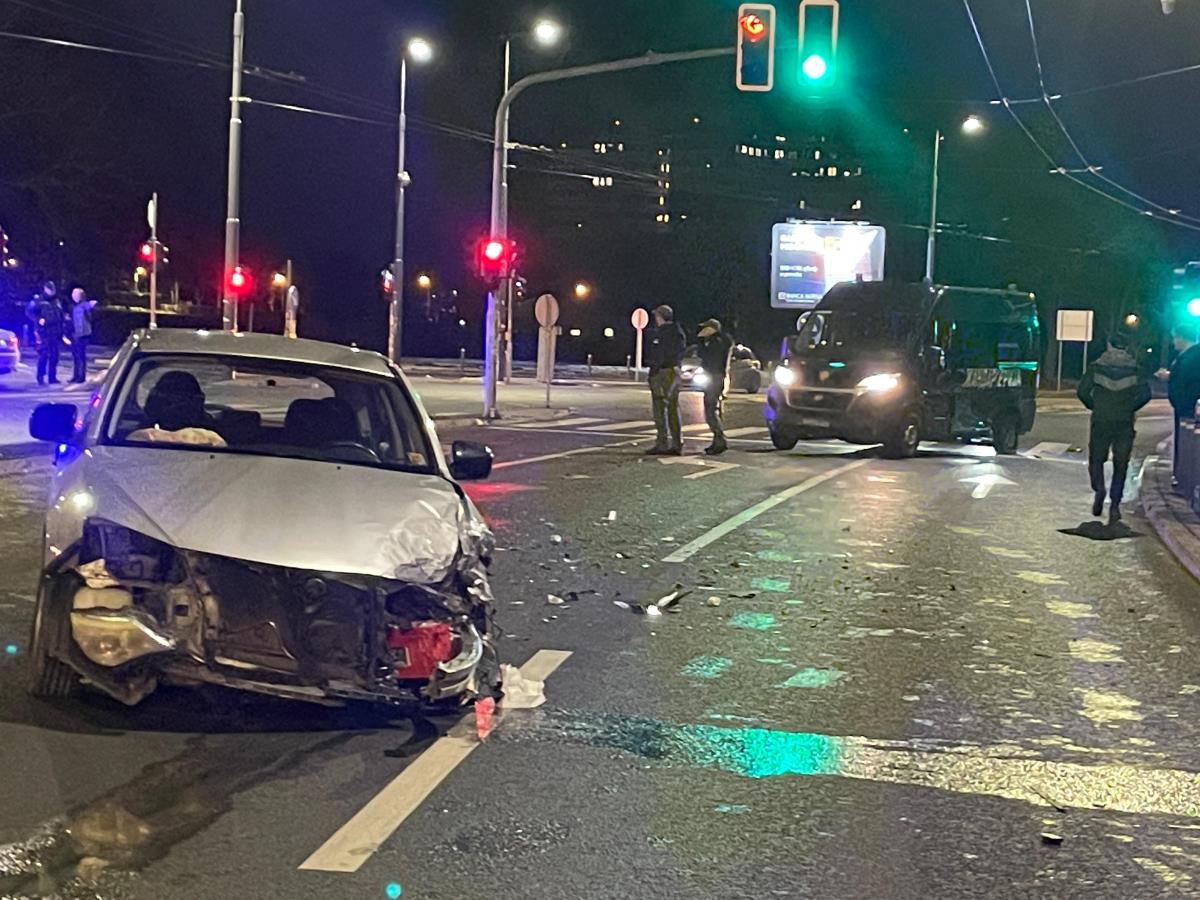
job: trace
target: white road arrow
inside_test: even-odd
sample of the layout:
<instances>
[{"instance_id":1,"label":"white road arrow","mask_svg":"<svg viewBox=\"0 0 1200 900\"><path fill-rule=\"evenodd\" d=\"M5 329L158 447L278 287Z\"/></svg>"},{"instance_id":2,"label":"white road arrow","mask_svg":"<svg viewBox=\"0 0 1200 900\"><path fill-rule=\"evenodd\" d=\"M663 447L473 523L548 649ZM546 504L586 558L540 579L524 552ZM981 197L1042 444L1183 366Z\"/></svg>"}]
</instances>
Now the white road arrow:
<instances>
[{"instance_id":1,"label":"white road arrow","mask_svg":"<svg viewBox=\"0 0 1200 900\"><path fill-rule=\"evenodd\" d=\"M972 494L973 499L985 499L997 485L1016 486L1016 483L1001 475L995 474L988 474L961 479L961 483L975 484Z\"/></svg>"},{"instance_id":2,"label":"white road arrow","mask_svg":"<svg viewBox=\"0 0 1200 900\"><path fill-rule=\"evenodd\" d=\"M725 471L741 467L736 464L711 461L692 456L670 457L659 458L664 465L686 465L699 467L705 470L690 475L684 476L685 480L696 480Z\"/></svg>"}]
</instances>

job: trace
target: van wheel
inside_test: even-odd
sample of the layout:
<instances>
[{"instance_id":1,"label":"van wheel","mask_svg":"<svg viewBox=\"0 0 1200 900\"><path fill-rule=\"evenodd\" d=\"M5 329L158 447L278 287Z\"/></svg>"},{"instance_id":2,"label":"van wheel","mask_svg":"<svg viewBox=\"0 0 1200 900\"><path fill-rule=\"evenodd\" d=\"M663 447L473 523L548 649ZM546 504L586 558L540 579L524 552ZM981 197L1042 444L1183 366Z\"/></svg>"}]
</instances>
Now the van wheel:
<instances>
[{"instance_id":1,"label":"van wheel","mask_svg":"<svg viewBox=\"0 0 1200 900\"><path fill-rule=\"evenodd\" d=\"M777 450L784 451L792 450L799 441L799 435L792 431L770 427L769 431L772 443Z\"/></svg>"},{"instance_id":2,"label":"van wheel","mask_svg":"<svg viewBox=\"0 0 1200 900\"><path fill-rule=\"evenodd\" d=\"M883 447L883 455L890 459L905 459L914 457L917 452L920 440L920 418L916 412L909 412L904 415L884 442Z\"/></svg>"},{"instance_id":3,"label":"van wheel","mask_svg":"<svg viewBox=\"0 0 1200 900\"><path fill-rule=\"evenodd\" d=\"M1018 448L1018 420L1016 414L1012 412L1005 412L998 415L992 423L993 441L994 448L999 455L1014 455Z\"/></svg>"},{"instance_id":4,"label":"van wheel","mask_svg":"<svg viewBox=\"0 0 1200 900\"><path fill-rule=\"evenodd\" d=\"M67 699L74 693L78 683L78 677L72 669L60 660L51 656L47 649L46 631L48 626L45 621L43 598L39 596L36 609L29 649L30 665L28 690L33 696L48 699Z\"/></svg>"}]
</instances>

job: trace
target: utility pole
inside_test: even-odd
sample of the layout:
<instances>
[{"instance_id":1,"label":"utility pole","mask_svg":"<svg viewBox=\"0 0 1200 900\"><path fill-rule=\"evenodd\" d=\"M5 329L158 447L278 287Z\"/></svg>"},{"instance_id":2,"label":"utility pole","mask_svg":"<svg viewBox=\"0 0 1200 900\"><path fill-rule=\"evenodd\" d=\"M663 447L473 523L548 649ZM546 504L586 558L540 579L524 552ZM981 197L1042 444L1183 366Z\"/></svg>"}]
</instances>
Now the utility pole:
<instances>
[{"instance_id":1,"label":"utility pole","mask_svg":"<svg viewBox=\"0 0 1200 900\"><path fill-rule=\"evenodd\" d=\"M222 278L222 326L225 331L236 331L238 326L238 297L229 284L229 275L240 262L240 178L242 123L240 111L244 62L244 43L245 21L243 9L243 0L237 0L233 24L233 45L230 105L227 207L224 271Z\"/></svg>"},{"instance_id":2,"label":"utility pole","mask_svg":"<svg viewBox=\"0 0 1200 900\"><path fill-rule=\"evenodd\" d=\"M928 234L927 253L925 277L926 282L933 284L938 218L938 205L940 182L940 165L941 145L943 141L942 131L938 129L935 133L934 156L932 185L931 218Z\"/></svg>"},{"instance_id":3,"label":"utility pole","mask_svg":"<svg viewBox=\"0 0 1200 900\"><path fill-rule=\"evenodd\" d=\"M149 208L149 223L151 231L151 238L152 256L150 278L150 313L149 326L152 330L157 328L158 269L160 250L157 234L158 212L158 194L154 191Z\"/></svg>"},{"instance_id":4,"label":"utility pole","mask_svg":"<svg viewBox=\"0 0 1200 900\"><path fill-rule=\"evenodd\" d=\"M512 381L513 359L514 354L513 341L514 314L513 307L514 290L511 279L506 279L503 296L506 319L506 325L504 333L504 382L509 385ZM509 171L509 158L507 137L502 149L503 157L503 178L501 186L504 236L507 236L508 225ZM506 96L511 87L511 37L506 37L504 51L504 90L502 96ZM504 131L508 132L509 124L506 120ZM506 110L505 115L508 120L510 111Z\"/></svg>"},{"instance_id":5,"label":"utility pole","mask_svg":"<svg viewBox=\"0 0 1200 900\"><path fill-rule=\"evenodd\" d=\"M509 113L514 100L527 89L535 85L597 75L678 63L734 56L738 50L734 47L666 54L650 53L643 56L609 62L537 73L526 77L510 87L501 100L496 113L493 149L493 169L490 237L504 239L508 237L507 149L509 137ZM497 297L511 296L513 278L510 273L488 297L484 375L484 417L490 421L499 418L497 403L497 388L499 361L498 333L500 326Z\"/></svg>"}]
</instances>

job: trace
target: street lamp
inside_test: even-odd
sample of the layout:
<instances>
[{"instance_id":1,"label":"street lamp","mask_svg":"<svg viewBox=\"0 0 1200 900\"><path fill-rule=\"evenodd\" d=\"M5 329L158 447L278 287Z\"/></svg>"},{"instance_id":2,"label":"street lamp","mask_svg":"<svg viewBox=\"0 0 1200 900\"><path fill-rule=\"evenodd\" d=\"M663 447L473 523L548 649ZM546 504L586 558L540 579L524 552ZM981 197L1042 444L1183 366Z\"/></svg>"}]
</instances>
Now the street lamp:
<instances>
[{"instance_id":1,"label":"street lamp","mask_svg":"<svg viewBox=\"0 0 1200 900\"><path fill-rule=\"evenodd\" d=\"M282 290L289 286L288 276L282 272L274 272L272 275L271 282L273 289Z\"/></svg>"},{"instance_id":2,"label":"street lamp","mask_svg":"<svg viewBox=\"0 0 1200 900\"><path fill-rule=\"evenodd\" d=\"M514 337L514 302L511 279L505 279L501 286L505 314L504 353L504 380L507 385L512 381ZM564 28L560 22L547 18L543 18L534 23L531 33L534 42L541 47L550 48L559 44L563 38ZM508 147L506 143L502 149L503 177L501 187L503 195L503 213L498 232L493 227L492 232L507 237L508 181ZM511 88L513 35L505 35L502 99ZM498 360L489 359L485 369L485 383L489 385L488 392L491 399L486 405L494 411L494 387L497 379L496 364ZM495 298L489 302L488 329L494 331L496 327L495 310L491 308ZM492 350L492 339L488 339L488 355Z\"/></svg>"},{"instance_id":3,"label":"street lamp","mask_svg":"<svg viewBox=\"0 0 1200 900\"><path fill-rule=\"evenodd\" d=\"M591 295L591 288L586 282L577 282L574 287L574 293L576 298L581 300L586 299Z\"/></svg>"},{"instance_id":4,"label":"street lamp","mask_svg":"<svg viewBox=\"0 0 1200 900\"><path fill-rule=\"evenodd\" d=\"M935 131L930 223L928 234L925 280L929 283L933 283L938 221L938 206L940 182L941 146L945 139L941 129ZM961 124L961 131L968 136L977 136L986 130L986 124L981 117L971 114Z\"/></svg>"},{"instance_id":5,"label":"street lamp","mask_svg":"<svg viewBox=\"0 0 1200 900\"><path fill-rule=\"evenodd\" d=\"M434 55L433 47L425 38L415 37L409 41L401 60L400 83L400 105L398 135L397 197L396 210L395 250L392 271L393 276L389 312L388 358L397 364L401 362L402 347L404 268L405 193L412 179L406 169L407 95L407 72L409 59L418 64L425 64L431 61Z\"/></svg>"}]
</instances>

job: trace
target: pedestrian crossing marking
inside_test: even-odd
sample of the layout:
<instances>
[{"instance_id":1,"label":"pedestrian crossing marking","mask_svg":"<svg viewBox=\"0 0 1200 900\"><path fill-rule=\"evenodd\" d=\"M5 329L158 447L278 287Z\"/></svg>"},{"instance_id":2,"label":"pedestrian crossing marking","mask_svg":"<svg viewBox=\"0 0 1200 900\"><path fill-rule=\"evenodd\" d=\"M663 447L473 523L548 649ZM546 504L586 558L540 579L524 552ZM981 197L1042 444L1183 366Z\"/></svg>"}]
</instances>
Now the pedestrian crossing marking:
<instances>
[{"instance_id":1,"label":"pedestrian crossing marking","mask_svg":"<svg viewBox=\"0 0 1200 900\"><path fill-rule=\"evenodd\" d=\"M540 428L550 426L557 428L565 428L576 427L584 425L591 425L603 422L607 420L600 418L569 418L571 419L555 420L543 422L514 423L512 427L521 428Z\"/></svg>"},{"instance_id":2,"label":"pedestrian crossing marking","mask_svg":"<svg viewBox=\"0 0 1200 900\"><path fill-rule=\"evenodd\" d=\"M590 426L580 429L586 432L602 433L630 430L654 429L654 421L645 421L616 422L600 426Z\"/></svg>"}]
</instances>

